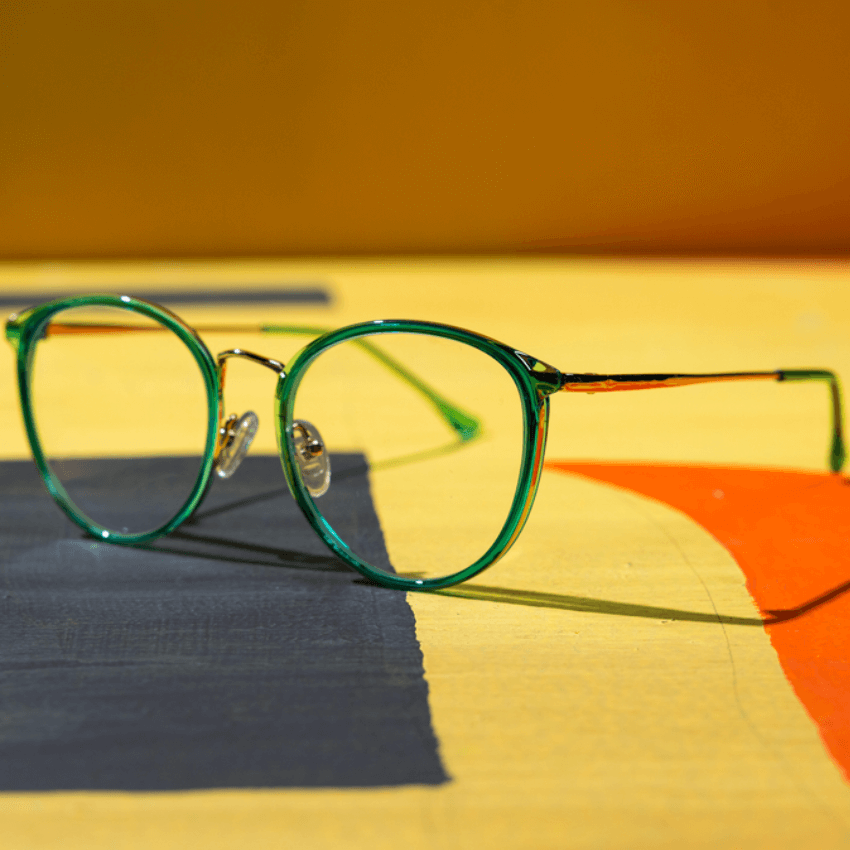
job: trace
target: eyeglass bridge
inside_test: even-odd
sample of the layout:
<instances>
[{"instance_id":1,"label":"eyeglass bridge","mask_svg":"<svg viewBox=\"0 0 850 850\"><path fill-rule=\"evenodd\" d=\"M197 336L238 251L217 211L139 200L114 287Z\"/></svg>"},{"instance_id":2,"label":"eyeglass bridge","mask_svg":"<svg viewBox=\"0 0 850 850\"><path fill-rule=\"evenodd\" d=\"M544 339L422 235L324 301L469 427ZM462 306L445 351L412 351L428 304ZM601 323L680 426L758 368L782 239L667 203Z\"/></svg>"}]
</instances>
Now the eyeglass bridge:
<instances>
[{"instance_id":1,"label":"eyeglass bridge","mask_svg":"<svg viewBox=\"0 0 850 850\"><path fill-rule=\"evenodd\" d=\"M285 376L285 366L278 361L240 348L235 348L220 353L217 358L219 381L219 414L220 426L213 467L216 475L224 479L231 477L247 454L259 426L259 419L253 411L248 411L241 416L232 414L224 421L223 392L227 359L239 357L264 366L281 376ZM295 460L303 483L312 497L317 498L325 494L329 488L331 475L330 458L320 433L316 426L305 420L295 420L292 427Z\"/></svg>"},{"instance_id":2,"label":"eyeglass bridge","mask_svg":"<svg viewBox=\"0 0 850 850\"><path fill-rule=\"evenodd\" d=\"M236 348L218 353L217 360L218 370L223 379L225 364L228 359L235 357L247 359L258 364L270 369L280 375L285 377L285 368L283 364L278 361L244 349Z\"/></svg>"},{"instance_id":3,"label":"eyeglass bridge","mask_svg":"<svg viewBox=\"0 0 850 850\"><path fill-rule=\"evenodd\" d=\"M219 380L219 418L220 422L213 469L218 477L226 479L231 477L247 454L259 426L259 417L252 411L247 411L241 416L232 414L224 420L223 390L227 359L236 357L246 359L264 366L281 375L285 374L284 366L278 361L240 348L236 348L219 353L217 360Z\"/></svg>"}]
</instances>

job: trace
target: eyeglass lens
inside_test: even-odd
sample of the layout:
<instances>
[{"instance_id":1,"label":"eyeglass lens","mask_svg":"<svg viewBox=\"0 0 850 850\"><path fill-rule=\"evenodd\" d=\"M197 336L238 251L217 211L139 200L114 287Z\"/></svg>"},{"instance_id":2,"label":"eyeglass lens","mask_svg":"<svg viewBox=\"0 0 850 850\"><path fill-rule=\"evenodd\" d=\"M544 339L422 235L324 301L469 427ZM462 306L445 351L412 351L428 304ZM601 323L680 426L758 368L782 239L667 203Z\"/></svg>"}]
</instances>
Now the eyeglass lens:
<instances>
[{"instance_id":1,"label":"eyeglass lens","mask_svg":"<svg viewBox=\"0 0 850 850\"><path fill-rule=\"evenodd\" d=\"M142 533L158 529L178 514L192 492L201 468L208 427L208 403L202 372L187 346L169 329L137 312L109 307L70 308L55 315L36 346L30 369L30 382L37 433L48 464L78 511L105 528L124 533Z\"/></svg>"},{"instance_id":2,"label":"eyeglass lens","mask_svg":"<svg viewBox=\"0 0 850 850\"><path fill-rule=\"evenodd\" d=\"M415 579L447 576L466 568L482 557L496 540L507 518L517 488L524 442L522 409L518 390L506 369L492 357L464 343L426 334L396 333L351 339L324 350L308 367L295 394L294 417L312 424L330 456L331 478L327 492L312 499L317 510L353 553L381 571ZM378 527L383 535L388 558L374 564L375 544L370 538ZM370 496L378 522L358 522L358 513Z\"/></svg>"}]
</instances>

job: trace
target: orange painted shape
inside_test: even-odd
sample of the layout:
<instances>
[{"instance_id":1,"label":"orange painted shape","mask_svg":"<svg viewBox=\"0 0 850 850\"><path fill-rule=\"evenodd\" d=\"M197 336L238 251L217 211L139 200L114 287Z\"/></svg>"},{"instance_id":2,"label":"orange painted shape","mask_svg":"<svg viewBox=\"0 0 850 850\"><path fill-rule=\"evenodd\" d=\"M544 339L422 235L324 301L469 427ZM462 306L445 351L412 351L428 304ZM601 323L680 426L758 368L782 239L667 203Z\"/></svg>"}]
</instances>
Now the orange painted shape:
<instances>
[{"instance_id":1,"label":"orange painted shape","mask_svg":"<svg viewBox=\"0 0 850 850\"><path fill-rule=\"evenodd\" d=\"M790 684L817 725L828 750L850 781L850 480L837 475L765 469L556 461L547 461L546 469L576 474L631 490L678 508L700 524L730 551L746 576L749 591L765 617L765 626Z\"/></svg>"}]
</instances>

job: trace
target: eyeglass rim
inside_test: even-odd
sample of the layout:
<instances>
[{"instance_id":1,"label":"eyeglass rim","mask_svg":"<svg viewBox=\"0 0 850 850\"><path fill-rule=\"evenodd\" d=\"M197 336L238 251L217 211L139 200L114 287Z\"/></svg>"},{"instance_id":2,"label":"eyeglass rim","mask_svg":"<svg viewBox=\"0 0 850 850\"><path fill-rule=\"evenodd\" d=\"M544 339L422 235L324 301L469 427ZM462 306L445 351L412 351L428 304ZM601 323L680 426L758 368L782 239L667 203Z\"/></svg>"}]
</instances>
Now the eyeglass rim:
<instances>
[{"instance_id":1,"label":"eyeglass rim","mask_svg":"<svg viewBox=\"0 0 850 850\"><path fill-rule=\"evenodd\" d=\"M391 319L370 321L344 327L318 337L303 348L287 366L286 374L278 384L276 395L277 410L275 420L279 452L290 491L313 529L339 558L366 577L384 586L407 590L439 589L463 582L495 563L507 552L522 530L533 504L542 471L549 415L549 394L557 389L558 377L542 368L535 373L536 359L483 335L450 325L416 320ZM468 567L445 576L417 579L389 574L373 567L354 553L336 533L321 513L297 471L294 456L294 408L298 387L309 366L324 352L338 344L355 339L397 333L407 333L439 337L468 345L490 356L506 369L518 390L523 419L523 447L517 485L508 515L496 538L487 551Z\"/></svg>"},{"instance_id":2,"label":"eyeglass rim","mask_svg":"<svg viewBox=\"0 0 850 850\"><path fill-rule=\"evenodd\" d=\"M16 366L19 395L26 433L35 463L49 493L70 519L93 537L120 544L135 545L152 541L173 531L189 518L204 497L211 481L218 424L218 379L216 362L209 350L195 331L167 308L132 296L102 293L62 298L13 314L6 323L6 337L17 351ZM77 307L112 307L140 314L158 322L173 332L186 345L201 370L207 398L207 431L203 455L197 477L185 502L172 518L157 528L137 533L122 533L106 527L81 512L51 469L41 444L32 402L31 379L31 365L36 346L45 327L57 313Z\"/></svg>"},{"instance_id":3,"label":"eyeglass rim","mask_svg":"<svg viewBox=\"0 0 850 850\"><path fill-rule=\"evenodd\" d=\"M438 589L463 582L493 564L506 553L524 527L532 506L542 470L549 416L549 395L560 387L560 376L557 371L522 352L475 332L444 324L413 320L392 319L357 323L318 336L297 353L277 382L275 427L280 458L289 489L309 523L330 550L359 573L380 585L407 590ZM325 350L347 340L392 333L410 333L440 337L468 345L492 357L508 371L519 393L523 420L523 450L516 491L506 520L491 547L472 565L449 575L422 580L392 575L374 568L351 551L321 515L295 468L292 428L296 391L308 367ZM25 428L35 463L50 494L68 517L92 536L120 544L131 545L150 542L175 530L190 517L204 497L211 482L219 421L220 381L216 360L195 330L174 313L160 305L127 295L103 293L62 298L13 314L6 323L6 337L17 351L16 370ZM196 481L182 508L167 522L154 530L138 533L122 533L107 528L81 513L51 470L39 440L32 403L30 383L32 354L46 324L58 313L73 307L112 307L142 314L172 330L188 348L200 368L207 395L207 434L204 453Z\"/></svg>"}]
</instances>

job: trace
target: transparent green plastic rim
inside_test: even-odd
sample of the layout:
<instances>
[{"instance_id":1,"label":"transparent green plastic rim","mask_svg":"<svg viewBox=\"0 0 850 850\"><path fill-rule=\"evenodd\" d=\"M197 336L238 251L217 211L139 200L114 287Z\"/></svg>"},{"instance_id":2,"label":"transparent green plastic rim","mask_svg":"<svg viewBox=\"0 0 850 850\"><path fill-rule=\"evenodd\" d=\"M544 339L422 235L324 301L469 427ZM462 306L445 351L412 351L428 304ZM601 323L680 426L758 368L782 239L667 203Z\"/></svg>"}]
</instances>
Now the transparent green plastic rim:
<instances>
[{"instance_id":1,"label":"transparent green plastic rim","mask_svg":"<svg viewBox=\"0 0 850 850\"><path fill-rule=\"evenodd\" d=\"M486 337L455 327L427 322L404 320L380 320L346 327L323 335L306 346L289 364L277 387L277 439L284 472L291 492L314 530L338 557L369 579L385 586L409 590L442 588L465 581L490 566L506 553L522 530L533 503L542 469L548 423L548 395L560 387L560 375L532 358ZM490 356L505 368L517 387L522 408L524 441L519 478L508 516L495 541L481 557L467 568L446 576L427 579L412 579L379 571L357 556L335 532L319 511L296 470L293 439L294 404L299 384L311 363L327 349L341 342L394 333L411 333L440 337L469 345Z\"/></svg>"},{"instance_id":2,"label":"transparent green plastic rim","mask_svg":"<svg viewBox=\"0 0 850 850\"><path fill-rule=\"evenodd\" d=\"M17 352L16 365L19 393L25 428L35 463L50 494L68 517L92 536L112 542L132 545L148 542L171 532L188 519L204 497L211 477L218 424L218 380L215 360L195 331L167 309L143 300L124 295L97 294L59 299L12 316L6 326L6 336ZM173 518L158 528L142 533L122 533L106 528L79 511L48 464L38 434L32 402L30 368L36 346L46 326L55 315L70 307L113 307L144 315L175 333L191 352L201 371L207 395L207 434L201 466L195 483L186 501Z\"/></svg>"}]
</instances>

